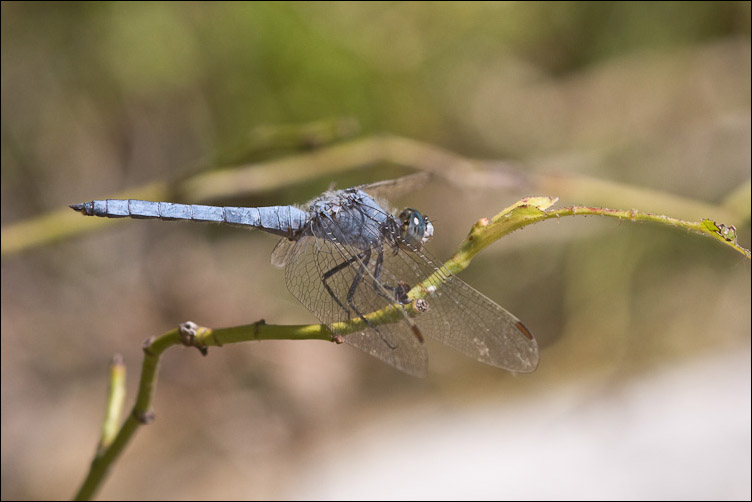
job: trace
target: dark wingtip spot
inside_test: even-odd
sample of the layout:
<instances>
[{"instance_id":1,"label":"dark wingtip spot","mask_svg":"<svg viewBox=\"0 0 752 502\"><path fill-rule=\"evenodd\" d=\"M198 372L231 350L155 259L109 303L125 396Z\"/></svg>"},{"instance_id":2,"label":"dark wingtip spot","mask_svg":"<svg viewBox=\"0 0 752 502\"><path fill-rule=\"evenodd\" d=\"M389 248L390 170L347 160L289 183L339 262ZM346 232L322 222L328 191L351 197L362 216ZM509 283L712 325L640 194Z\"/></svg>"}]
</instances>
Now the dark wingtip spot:
<instances>
[{"instance_id":1,"label":"dark wingtip spot","mask_svg":"<svg viewBox=\"0 0 752 502\"><path fill-rule=\"evenodd\" d=\"M516 324L516 326L528 339L533 340L534 340L534 336L532 334L522 322L518 321Z\"/></svg>"},{"instance_id":2,"label":"dark wingtip spot","mask_svg":"<svg viewBox=\"0 0 752 502\"><path fill-rule=\"evenodd\" d=\"M411 328L414 334L420 343L422 344L424 343L424 339L422 334L417 325L412 325Z\"/></svg>"}]
</instances>

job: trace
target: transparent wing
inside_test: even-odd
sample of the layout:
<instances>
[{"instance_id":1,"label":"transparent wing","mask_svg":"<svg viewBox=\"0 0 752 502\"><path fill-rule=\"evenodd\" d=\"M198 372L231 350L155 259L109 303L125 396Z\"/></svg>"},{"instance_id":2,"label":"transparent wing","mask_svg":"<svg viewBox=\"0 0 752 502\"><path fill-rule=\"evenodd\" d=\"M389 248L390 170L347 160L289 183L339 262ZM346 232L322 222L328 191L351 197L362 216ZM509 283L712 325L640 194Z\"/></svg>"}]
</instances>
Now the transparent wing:
<instances>
[{"instance_id":1,"label":"transparent wing","mask_svg":"<svg viewBox=\"0 0 752 502\"><path fill-rule=\"evenodd\" d=\"M397 255L390 255L384 264L393 274L404 278L406 282L414 281L411 285L422 284L419 294L428 301L429 310L415 319L421 331L473 359L514 372L525 373L534 371L538 365L539 356L537 343L528 329L513 315L493 301L450 273L426 252L413 249L403 242Z\"/></svg>"},{"instance_id":2,"label":"transparent wing","mask_svg":"<svg viewBox=\"0 0 752 502\"><path fill-rule=\"evenodd\" d=\"M287 255L286 282L291 293L324 323L328 325L334 335L342 335L345 342L407 373L423 377L427 371L428 360L424 345L407 320L401 306L390 297L383 287L374 283L376 260L373 250L370 257L363 256L363 251L345 244L342 239L334 240L320 236L304 235ZM392 316L388 321L373 319L367 315L378 311L393 305ZM351 333L346 321L360 322L363 327L360 331Z\"/></svg>"},{"instance_id":3,"label":"transparent wing","mask_svg":"<svg viewBox=\"0 0 752 502\"><path fill-rule=\"evenodd\" d=\"M297 242L286 238L282 238L278 242L273 251L271 257L271 264L276 267L281 268L285 267L291 258L294 247Z\"/></svg>"},{"instance_id":4,"label":"transparent wing","mask_svg":"<svg viewBox=\"0 0 752 502\"><path fill-rule=\"evenodd\" d=\"M432 176L430 172L423 171L389 180L385 180L354 187L363 190L373 197L381 199L381 198L388 199L400 196L418 189L427 183Z\"/></svg>"}]
</instances>

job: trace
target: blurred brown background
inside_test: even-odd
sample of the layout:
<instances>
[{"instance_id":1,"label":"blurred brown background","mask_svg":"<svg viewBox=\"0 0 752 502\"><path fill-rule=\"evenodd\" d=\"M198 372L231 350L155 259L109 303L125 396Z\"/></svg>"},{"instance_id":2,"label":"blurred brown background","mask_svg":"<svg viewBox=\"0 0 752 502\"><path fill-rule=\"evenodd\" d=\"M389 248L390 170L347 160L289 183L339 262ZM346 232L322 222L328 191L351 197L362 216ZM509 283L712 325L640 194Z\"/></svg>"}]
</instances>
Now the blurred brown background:
<instances>
[{"instance_id":1,"label":"blurred brown background","mask_svg":"<svg viewBox=\"0 0 752 502\"><path fill-rule=\"evenodd\" d=\"M562 196L561 204L614 205L693 219L706 216L737 226L742 246L750 247L750 4L746 2L638 3L2 3L2 228L80 202L217 168L308 154L333 137L387 133L423 141L470 158L497 159L520 175L562 175L604 180L653 196L651 208L630 199L615 202L609 190L572 197L563 184L479 188L439 179L393 204L420 208L437 222L432 254L446 260L477 219L491 216L525 195ZM211 350L205 359L194 350L172 349L163 360L155 403L157 421L137 433L98 496L130 499L389 498L647 498L750 499L750 263L713 240L662 227L594 218L570 218L534 225L503 239L478 256L461 277L520 317L542 342L541 366L535 374L515 377L429 342L430 377L415 380L349 347L313 341L248 343ZM108 359L121 352L128 366L129 409L138 382L142 339L165 332L186 319L216 328L263 320L277 325L316 322L285 289L283 272L268 263L276 239L261 233L201 224L131 221L2 257L2 499L70 498L87 472L103 416ZM307 182L269 182L270 188L231 200L249 206L304 202L334 184L345 187L410 172L381 161L336 175L311 173ZM674 196L699 209L700 216L686 213Z\"/></svg>"}]
</instances>

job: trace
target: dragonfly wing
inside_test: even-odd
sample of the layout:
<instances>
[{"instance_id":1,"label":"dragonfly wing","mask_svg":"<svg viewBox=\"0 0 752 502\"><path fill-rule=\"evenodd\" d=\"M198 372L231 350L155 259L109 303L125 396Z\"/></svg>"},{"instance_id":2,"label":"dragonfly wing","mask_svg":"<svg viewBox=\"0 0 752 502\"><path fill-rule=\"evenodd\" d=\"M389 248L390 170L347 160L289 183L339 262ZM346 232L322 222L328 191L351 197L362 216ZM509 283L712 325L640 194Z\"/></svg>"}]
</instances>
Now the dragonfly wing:
<instances>
[{"instance_id":1,"label":"dragonfly wing","mask_svg":"<svg viewBox=\"0 0 752 502\"><path fill-rule=\"evenodd\" d=\"M389 276L398 277L411 286L421 285L418 294L428 302L429 307L426 313L414 318L421 331L473 359L514 372L523 373L532 372L537 368L539 356L537 343L528 329L513 315L493 301L453 275L424 250L418 250L401 240L398 252L385 256L384 267Z\"/></svg>"},{"instance_id":2,"label":"dragonfly wing","mask_svg":"<svg viewBox=\"0 0 752 502\"><path fill-rule=\"evenodd\" d=\"M271 257L271 261L272 265L279 268L283 268L291 259L296 242L286 238L282 238L278 242L273 251Z\"/></svg>"},{"instance_id":3,"label":"dragonfly wing","mask_svg":"<svg viewBox=\"0 0 752 502\"><path fill-rule=\"evenodd\" d=\"M425 347L408 322L402 306L397 303L383 287L375 284L374 276L377 256L373 249L368 257L361 249L343 243L343 239L333 240L309 234L303 236L289 253L286 268L286 283L292 294L337 336L341 335L345 342L407 373L418 376L426 375L428 361ZM368 315L375 312L386 312L385 316Z\"/></svg>"},{"instance_id":4,"label":"dragonfly wing","mask_svg":"<svg viewBox=\"0 0 752 502\"><path fill-rule=\"evenodd\" d=\"M395 198L421 188L431 179L431 173L427 171L422 171L390 180L380 181L355 187L366 192L373 197L387 199Z\"/></svg>"}]
</instances>

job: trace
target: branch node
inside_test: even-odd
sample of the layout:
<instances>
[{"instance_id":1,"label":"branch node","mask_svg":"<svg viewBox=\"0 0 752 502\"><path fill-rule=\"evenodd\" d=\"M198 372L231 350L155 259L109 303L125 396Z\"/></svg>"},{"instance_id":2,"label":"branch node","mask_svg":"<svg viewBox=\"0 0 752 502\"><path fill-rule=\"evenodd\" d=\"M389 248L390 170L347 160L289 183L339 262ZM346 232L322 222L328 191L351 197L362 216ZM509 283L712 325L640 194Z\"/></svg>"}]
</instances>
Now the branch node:
<instances>
[{"instance_id":1,"label":"branch node","mask_svg":"<svg viewBox=\"0 0 752 502\"><path fill-rule=\"evenodd\" d=\"M423 313L429 310L430 305L428 301L424 299L421 298L414 301L414 307L419 313Z\"/></svg>"},{"instance_id":2,"label":"branch node","mask_svg":"<svg viewBox=\"0 0 752 502\"><path fill-rule=\"evenodd\" d=\"M154 355L150 350L152 344L155 340L157 336L150 336L143 341L142 346L142 351L148 356L153 357Z\"/></svg>"},{"instance_id":3,"label":"branch node","mask_svg":"<svg viewBox=\"0 0 752 502\"><path fill-rule=\"evenodd\" d=\"M153 411L141 412L137 412L134 408L133 416L136 420L142 424L146 425L150 424L155 421L156 416Z\"/></svg>"},{"instance_id":4,"label":"branch node","mask_svg":"<svg viewBox=\"0 0 752 502\"><path fill-rule=\"evenodd\" d=\"M253 331L255 340L256 339L258 339L258 332L259 326L264 325L266 325L266 321L263 319L261 319L255 323L254 324L254 329Z\"/></svg>"},{"instance_id":5,"label":"branch node","mask_svg":"<svg viewBox=\"0 0 752 502\"><path fill-rule=\"evenodd\" d=\"M196 347L203 356L208 355L208 350L207 346L196 341L197 333L199 328L197 324L191 321L187 321L179 325L179 336L181 341L185 346Z\"/></svg>"}]
</instances>

